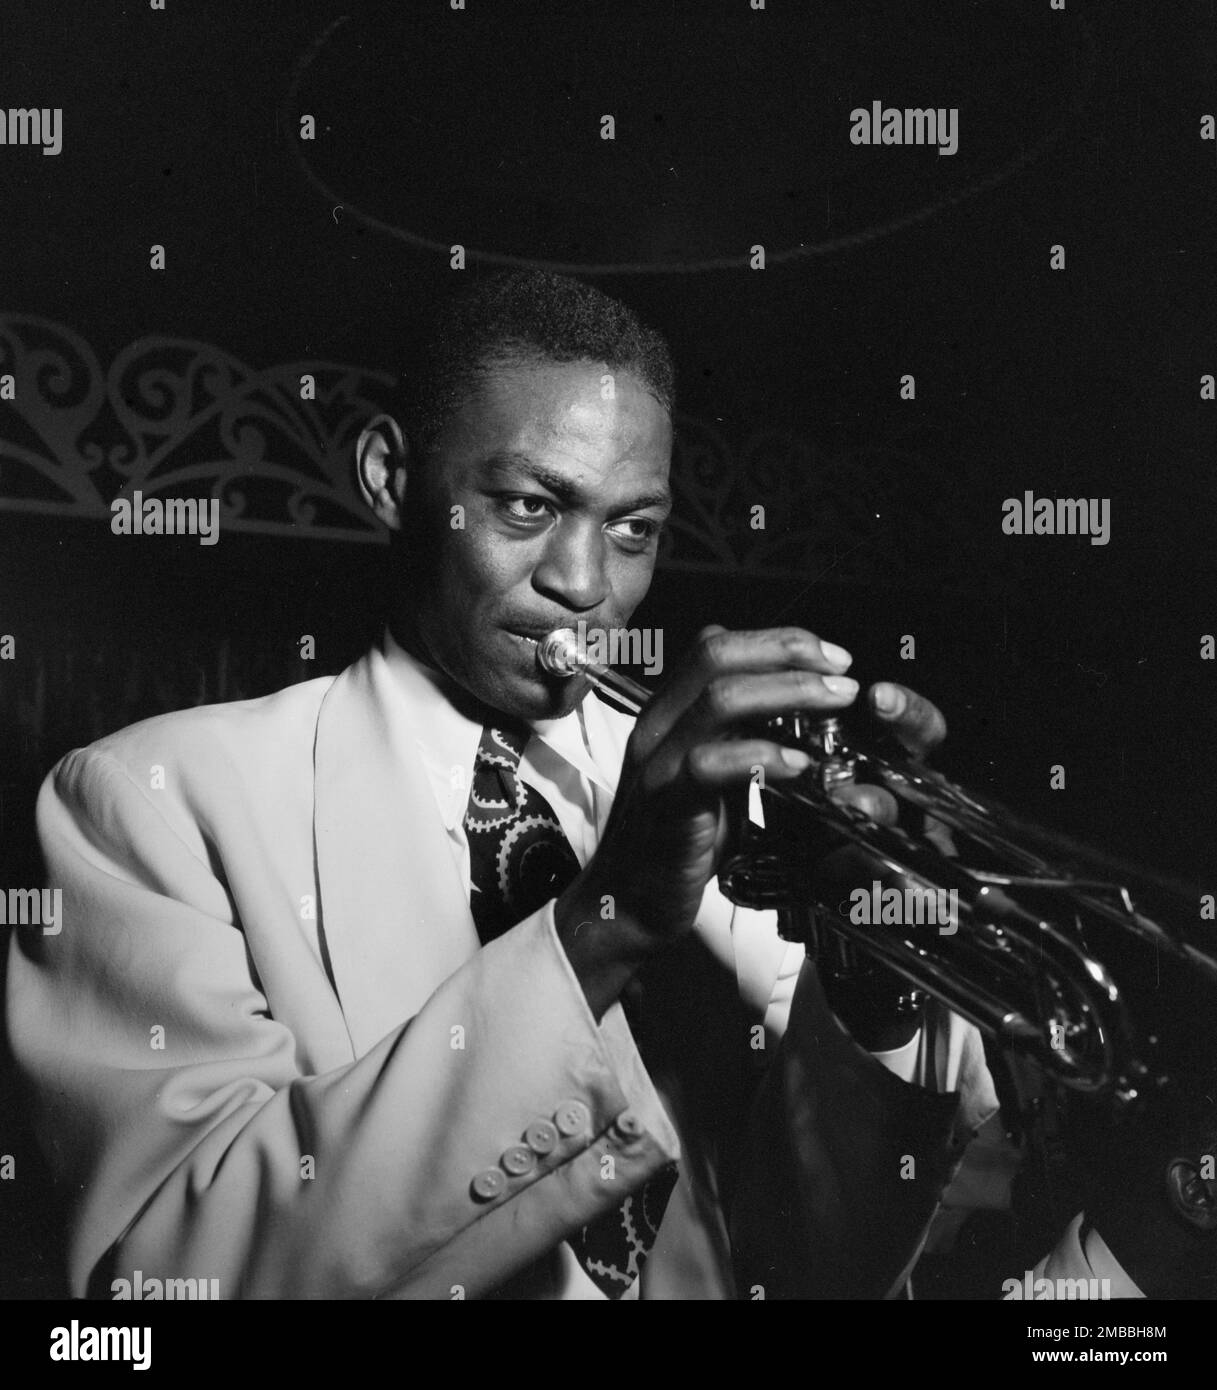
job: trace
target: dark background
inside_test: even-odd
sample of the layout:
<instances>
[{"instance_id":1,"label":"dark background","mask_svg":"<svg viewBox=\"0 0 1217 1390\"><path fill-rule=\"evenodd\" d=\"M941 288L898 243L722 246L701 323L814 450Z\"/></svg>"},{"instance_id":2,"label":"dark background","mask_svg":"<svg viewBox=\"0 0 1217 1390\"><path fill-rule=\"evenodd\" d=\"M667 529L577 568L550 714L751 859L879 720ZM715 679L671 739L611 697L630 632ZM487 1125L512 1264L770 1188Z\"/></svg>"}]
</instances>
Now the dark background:
<instances>
[{"instance_id":1,"label":"dark background","mask_svg":"<svg viewBox=\"0 0 1217 1390\"><path fill-rule=\"evenodd\" d=\"M1198 895L1217 885L1210 803L1214 666L1199 660L1201 634L1213 631L1213 403L1199 400L1200 374L1214 371L1214 145L1199 140L1201 115L1214 109L1214 4L992 3L687 4L414 4L385 8L334 3L198 5L23 0L4 13L0 102L64 108L63 154L0 147L0 312L46 318L79 334L104 365L143 334L212 344L255 369L316 358L388 373L408 372L418 320L434 298L460 282L443 247L469 247L468 279L508 262L579 267L666 333L678 362L685 472L703 426L739 461L766 430L804 443L786 456L788 506L768 504L768 525L790 541L776 566L706 562L677 540L637 621L663 627L668 661L703 622L758 626L795 620L852 649L858 676L900 678L935 699L953 727L942 765L1030 815L1174 875ZM375 631L383 549L302 530L290 538L224 532L216 548L112 536L106 520L3 505L34 494L3 443L29 428L20 411L0 404L0 632L17 635L18 661L0 664L0 865L6 887L40 881L31 817L37 783L62 752L160 708L258 693L343 667ZM56 1289L52 1210L10 1085L0 1135L25 1181L0 1184L0 1294ZM959 107L960 153L852 147L847 112L877 99L894 106ZM1111 499L1111 541L1002 535L1000 503L1024 493ZM717 522L728 549L747 540L747 486ZM832 487L850 501L847 543L815 478L830 459ZM318 635L317 662L294 659L302 632ZM317 115L316 143L294 138L301 112ZM598 139L602 113L616 115L617 141ZM167 270L147 269L154 242L167 246ZM767 269L747 269L751 244L766 245ZM1049 791L1049 767L1066 765L1067 790ZM1067 270L1049 270L1051 244L1066 247ZM903 372L916 375L916 401L898 397ZM916 662L897 657L904 633L916 636Z\"/></svg>"}]
</instances>

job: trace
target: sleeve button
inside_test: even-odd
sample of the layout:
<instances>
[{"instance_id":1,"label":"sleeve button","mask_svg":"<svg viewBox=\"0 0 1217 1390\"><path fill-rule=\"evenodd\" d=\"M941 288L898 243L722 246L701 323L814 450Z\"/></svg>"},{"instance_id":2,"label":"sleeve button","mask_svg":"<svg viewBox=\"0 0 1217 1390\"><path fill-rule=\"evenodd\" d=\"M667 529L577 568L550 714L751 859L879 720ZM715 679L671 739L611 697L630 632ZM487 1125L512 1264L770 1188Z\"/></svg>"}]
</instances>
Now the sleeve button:
<instances>
[{"instance_id":1,"label":"sleeve button","mask_svg":"<svg viewBox=\"0 0 1217 1390\"><path fill-rule=\"evenodd\" d=\"M500 1160L501 1167L508 1174L512 1176L523 1176L532 1170L536 1163L536 1157L532 1149L524 1145L517 1145L509 1148L505 1151Z\"/></svg>"},{"instance_id":2,"label":"sleeve button","mask_svg":"<svg viewBox=\"0 0 1217 1390\"><path fill-rule=\"evenodd\" d=\"M487 1169L473 1179L472 1188L474 1195L480 1200L489 1201L498 1197L505 1191L507 1183L503 1172L498 1169Z\"/></svg>"},{"instance_id":3,"label":"sleeve button","mask_svg":"<svg viewBox=\"0 0 1217 1390\"><path fill-rule=\"evenodd\" d=\"M618 1137L627 1140L635 1140L643 1135L643 1126L637 1115L632 1110L627 1110L620 1113L614 1121L614 1129Z\"/></svg>"},{"instance_id":4,"label":"sleeve button","mask_svg":"<svg viewBox=\"0 0 1217 1390\"><path fill-rule=\"evenodd\" d=\"M591 1116L587 1106L577 1100L568 1100L559 1107L554 1116L554 1121L560 1134L567 1138L585 1133L589 1127Z\"/></svg>"},{"instance_id":5,"label":"sleeve button","mask_svg":"<svg viewBox=\"0 0 1217 1390\"><path fill-rule=\"evenodd\" d=\"M549 1153L557 1146L559 1139L559 1132L552 1123L546 1120L539 1120L532 1123L525 1132L524 1139L531 1150L538 1155L544 1155Z\"/></svg>"}]
</instances>

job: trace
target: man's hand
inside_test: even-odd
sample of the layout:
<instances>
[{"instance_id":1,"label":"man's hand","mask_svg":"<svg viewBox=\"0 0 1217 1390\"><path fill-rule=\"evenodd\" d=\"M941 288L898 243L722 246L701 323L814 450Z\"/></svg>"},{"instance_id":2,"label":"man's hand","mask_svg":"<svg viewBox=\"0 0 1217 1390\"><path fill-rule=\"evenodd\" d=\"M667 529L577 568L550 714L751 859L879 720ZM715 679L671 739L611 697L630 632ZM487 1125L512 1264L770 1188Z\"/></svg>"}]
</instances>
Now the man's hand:
<instances>
[{"instance_id":1,"label":"man's hand","mask_svg":"<svg viewBox=\"0 0 1217 1390\"><path fill-rule=\"evenodd\" d=\"M883 682L871 687L868 693L870 707L876 718L888 725L892 733L913 756L923 757L940 744L946 736L947 728L944 716L931 702L904 686L888 682Z\"/></svg>"},{"instance_id":2,"label":"man's hand","mask_svg":"<svg viewBox=\"0 0 1217 1390\"><path fill-rule=\"evenodd\" d=\"M807 755L748 733L748 727L765 717L797 709L830 715L854 703L858 683L845 675L852 661L849 653L797 627L733 633L716 626L703 629L690 654L642 712L629 742L613 810L595 856L557 902L558 930L597 1017L614 1000L639 964L659 946L691 929L706 887L715 872L727 829L725 791L747 784L759 766L769 784L791 780L808 767ZM941 740L946 725L935 707L903 687L884 684L872 690L872 708L916 754ZM893 820L896 804L883 789L858 785L838 793L878 819ZM612 920L603 918L604 900L612 899Z\"/></svg>"},{"instance_id":3,"label":"man's hand","mask_svg":"<svg viewBox=\"0 0 1217 1390\"><path fill-rule=\"evenodd\" d=\"M888 682L870 687L869 706L876 719L888 725L891 733L914 758L923 758L944 740L948 729L944 716L931 702L906 687ZM954 856L957 852L948 826L927 815L922 829L925 837L946 856ZM882 792L875 808L867 807L867 813L883 823L894 824L897 817L896 801L887 792Z\"/></svg>"}]
</instances>

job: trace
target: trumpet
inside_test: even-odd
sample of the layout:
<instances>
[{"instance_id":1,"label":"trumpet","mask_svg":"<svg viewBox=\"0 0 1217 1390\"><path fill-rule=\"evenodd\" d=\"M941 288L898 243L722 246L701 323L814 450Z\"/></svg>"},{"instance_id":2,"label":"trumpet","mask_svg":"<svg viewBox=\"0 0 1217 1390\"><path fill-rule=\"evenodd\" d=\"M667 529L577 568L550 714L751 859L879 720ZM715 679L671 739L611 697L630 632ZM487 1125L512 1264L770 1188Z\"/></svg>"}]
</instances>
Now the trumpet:
<instances>
[{"instance_id":1,"label":"trumpet","mask_svg":"<svg viewBox=\"0 0 1217 1390\"><path fill-rule=\"evenodd\" d=\"M780 934L817 952L824 931L975 1024L1001 1046L1031 1058L1064 1087L1126 1107L1170 1080L1155 1057L1158 1039L1144 1009L1130 1004L1139 978L1169 959L1191 980L1217 983L1217 961L1210 947L1182 925L1188 919L1183 891L1060 834L1025 821L995 801L966 790L910 756L887 754L847 736L840 719L790 712L764 722L761 735L808 754L810 766L794 780L759 788L759 805L741 789L718 874L719 889L741 907L778 910ZM650 689L588 656L572 629L551 632L538 646L539 667L558 678L580 675L634 713L651 699ZM901 811L897 825L881 824L836 795L849 783L870 783L890 791ZM916 912L874 914L868 904L930 904L930 929ZM952 909L950 923L932 922L943 897ZM939 847L937 826L949 830L954 853ZM1152 915L1141 893L1155 899Z\"/></svg>"}]
</instances>

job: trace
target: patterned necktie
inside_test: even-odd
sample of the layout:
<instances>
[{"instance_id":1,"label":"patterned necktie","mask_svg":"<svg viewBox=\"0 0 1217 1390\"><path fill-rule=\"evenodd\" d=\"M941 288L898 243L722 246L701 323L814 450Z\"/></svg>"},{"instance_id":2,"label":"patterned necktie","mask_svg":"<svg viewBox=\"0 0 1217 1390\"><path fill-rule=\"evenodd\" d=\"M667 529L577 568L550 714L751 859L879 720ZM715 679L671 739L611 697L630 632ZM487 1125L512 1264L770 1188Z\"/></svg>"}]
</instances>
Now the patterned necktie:
<instances>
[{"instance_id":1,"label":"patterned necktie","mask_svg":"<svg viewBox=\"0 0 1217 1390\"><path fill-rule=\"evenodd\" d=\"M579 872L579 863L547 800L518 776L518 765L529 734L486 725L478 747L465 822L471 862L471 908L482 945L494 939L560 894ZM568 1241L583 1267L608 1298L618 1299L628 1290L646 1262L677 1175L672 1164Z\"/></svg>"}]
</instances>

